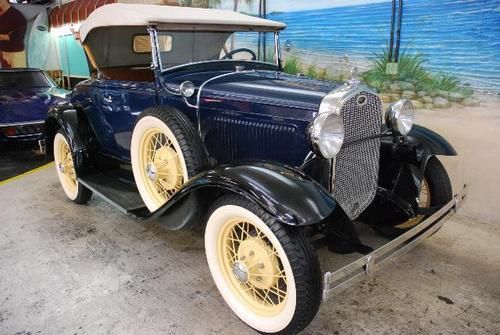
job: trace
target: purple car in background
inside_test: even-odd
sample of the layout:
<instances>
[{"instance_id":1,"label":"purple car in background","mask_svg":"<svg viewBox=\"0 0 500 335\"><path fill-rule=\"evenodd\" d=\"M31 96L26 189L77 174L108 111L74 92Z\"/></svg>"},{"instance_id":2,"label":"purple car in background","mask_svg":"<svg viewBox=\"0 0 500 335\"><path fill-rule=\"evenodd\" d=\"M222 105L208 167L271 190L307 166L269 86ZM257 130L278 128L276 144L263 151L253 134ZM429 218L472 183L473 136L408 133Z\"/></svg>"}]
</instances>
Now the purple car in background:
<instances>
[{"instance_id":1,"label":"purple car in background","mask_svg":"<svg viewBox=\"0 0 500 335\"><path fill-rule=\"evenodd\" d=\"M41 70L37 69L0 69L0 148L10 142L16 142L37 141L41 140L43 129L43 124L47 117L47 113L49 108L64 101L69 91L57 87L50 77Z\"/></svg>"}]
</instances>

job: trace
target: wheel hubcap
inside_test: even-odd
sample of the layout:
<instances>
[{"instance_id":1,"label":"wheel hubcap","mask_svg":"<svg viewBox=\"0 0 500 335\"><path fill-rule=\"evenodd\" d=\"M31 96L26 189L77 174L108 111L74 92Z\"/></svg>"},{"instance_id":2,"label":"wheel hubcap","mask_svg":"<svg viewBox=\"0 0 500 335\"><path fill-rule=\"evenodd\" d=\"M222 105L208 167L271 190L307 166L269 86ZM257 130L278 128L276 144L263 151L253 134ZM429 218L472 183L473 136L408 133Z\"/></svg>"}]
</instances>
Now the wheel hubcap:
<instances>
[{"instance_id":1,"label":"wheel hubcap","mask_svg":"<svg viewBox=\"0 0 500 335\"><path fill-rule=\"evenodd\" d=\"M155 165L150 163L146 167L146 173L148 177L151 181L156 182L157 178L157 173Z\"/></svg>"},{"instance_id":2,"label":"wheel hubcap","mask_svg":"<svg viewBox=\"0 0 500 335\"><path fill-rule=\"evenodd\" d=\"M60 172L64 174L65 172L65 168L63 164L61 163L59 163L58 166Z\"/></svg>"},{"instance_id":3,"label":"wheel hubcap","mask_svg":"<svg viewBox=\"0 0 500 335\"><path fill-rule=\"evenodd\" d=\"M233 273L236 279L243 283L246 283L248 280L248 271L244 263L240 262L235 262L233 266Z\"/></svg>"}]
</instances>

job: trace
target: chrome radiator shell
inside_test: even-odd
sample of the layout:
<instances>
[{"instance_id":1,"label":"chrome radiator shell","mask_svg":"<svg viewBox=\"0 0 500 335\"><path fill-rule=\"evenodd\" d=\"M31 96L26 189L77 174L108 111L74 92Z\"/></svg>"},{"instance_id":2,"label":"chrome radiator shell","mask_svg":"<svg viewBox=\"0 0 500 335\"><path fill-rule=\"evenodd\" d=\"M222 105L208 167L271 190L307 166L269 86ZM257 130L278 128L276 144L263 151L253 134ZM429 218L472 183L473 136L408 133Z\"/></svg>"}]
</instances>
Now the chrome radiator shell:
<instances>
[{"instance_id":1,"label":"chrome radiator shell","mask_svg":"<svg viewBox=\"0 0 500 335\"><path fill-rule=\"evenodd\" d=\"M380 98L367 87L360 85L347 85L325 96L320 108L320 113L336 113L342 117L345 133L344 143L338 155L332 160L331 181L331 193L350 219L354 220L369 206L375 196L378 183L378 179L380 152L380 135L382 123L382 104Z\"/></svg>"}]
</instances>

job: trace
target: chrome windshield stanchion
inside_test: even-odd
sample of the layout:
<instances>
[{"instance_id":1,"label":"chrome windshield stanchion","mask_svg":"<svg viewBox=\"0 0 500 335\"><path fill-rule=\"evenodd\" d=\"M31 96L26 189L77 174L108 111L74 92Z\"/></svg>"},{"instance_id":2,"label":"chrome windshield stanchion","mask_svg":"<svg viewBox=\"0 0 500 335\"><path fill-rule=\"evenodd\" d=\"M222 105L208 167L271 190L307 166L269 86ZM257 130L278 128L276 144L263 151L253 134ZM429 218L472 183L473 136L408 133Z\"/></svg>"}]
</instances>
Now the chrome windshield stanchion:
<instances>
[{"instance_id":1,"label":"chrome windshield stanchion","mask_svg":"<svg viewBox=\"0 0 500 335\"><path fill-rule=\"evenodd\" d=\"M159 45L157 30L153 27L152 26L148 26L148 30L150 37L151 46L152 58L152 69L155 70L162 71L162 64Z\"/></svg>"},{"instance_id":2,"label":"chrome windshield stanchion","mask_svg":"<svg viewBox=\"0 0 500 335\"><path fill-rule=\"evenodd\" d=\"M332 272L325 272L324 278L323 300L326 301L334 294L342 291L358 281L367 278L373 277L374 273L390 262L387 262L407 252L424 240L432 235L442 227L446 218L455 213L465 200L467 191L467 187L465 184L463 189L459 194L455 195L453 199L439 210L409 231L394 239L367 255L339 269Z\"/></svg>"},{"instance_id":3,"label":"chrome windshield stanchion","mask_svg":"<svg viewBox=\"0 0 500 335\"><path fill-rule=\"evenodd\" d=\"M275 55L276 65L281 68L281 56L280 41L280 37L279 32L275 32L274 36L275 38Z\"/></svg>"}]
</instances>

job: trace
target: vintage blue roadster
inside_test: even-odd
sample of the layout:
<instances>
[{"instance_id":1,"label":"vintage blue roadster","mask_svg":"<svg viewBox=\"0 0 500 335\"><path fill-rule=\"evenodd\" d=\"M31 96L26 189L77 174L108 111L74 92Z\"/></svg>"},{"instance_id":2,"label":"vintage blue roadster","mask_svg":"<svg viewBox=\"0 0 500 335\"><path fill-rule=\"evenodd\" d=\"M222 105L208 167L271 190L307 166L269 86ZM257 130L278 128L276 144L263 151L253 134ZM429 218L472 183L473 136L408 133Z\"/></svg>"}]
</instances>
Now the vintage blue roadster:
<instances>
[{"instance_id":1,"label":"vintage blue roadster","mask_svg":"<svg viewBox=\"0 0 500 335\"><path fill-rule=\"evenodd\" d=\"M92 68L92 78L76 85L68 104L53 107L45 124L46 136L62 187L68 198L79 204L87 203L93 192L137 220L157 220L171 230L205 227L206 257L211 274L226 303L243 322L261 333L294 334L305 328L316 315L321 301L364 274L370 275L388 259L407 250L439 229L445 217L456 209L464 196L453 196L450 179L436 155L456 155L455 150L444 138L430 130L413 124L413 107L407 99L394 103L384 114L380 97L354 78L346 83L323 82L282 73L279 34L285 24L226 11L163 6L114 4L104 6L93 12L80 29L80 38ZM337 253L359 252L363 257L341 269L322 274L315 249L323 246ZM355 220L371 225L375 230L394 239L375 250L361 241ZM262 50L263 38L273 46L271 54Z\"/></svg>"}]
</instances>

